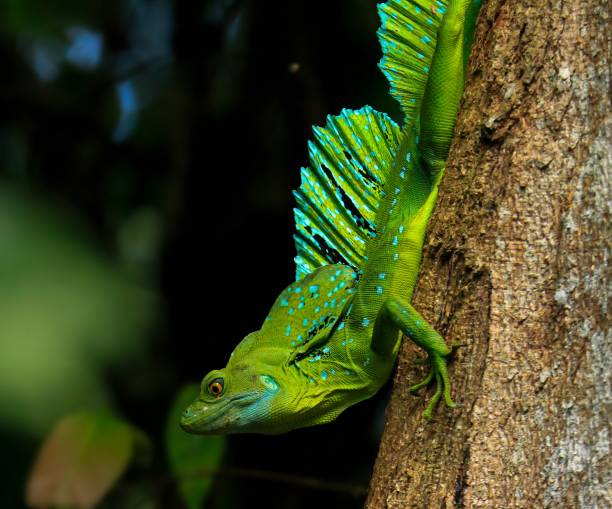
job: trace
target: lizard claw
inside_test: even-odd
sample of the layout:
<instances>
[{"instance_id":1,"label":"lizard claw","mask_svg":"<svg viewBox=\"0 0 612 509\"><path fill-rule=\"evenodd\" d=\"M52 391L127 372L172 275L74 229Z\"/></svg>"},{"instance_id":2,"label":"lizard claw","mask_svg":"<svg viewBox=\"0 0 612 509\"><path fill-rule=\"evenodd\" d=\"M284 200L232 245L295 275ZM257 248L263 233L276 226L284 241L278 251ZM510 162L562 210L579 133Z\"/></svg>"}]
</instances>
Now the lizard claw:
<instances>
[{"instance_id":1,"label":"lizard claw","mask_svg":"<svg viewBox=\"0 0 612 509\"><path fill-rule=\"evenodd\" d=\"M410 387L409 390L413 393L430 384L435 377L436 385L436 391L428 403L423 415L427 420L431 420L433 411L442 397L444 397L445 405L452 409L457 406L452 399L450 391L450 381L447 370L446 362L446 356L431 352L428 359L431 367L430 371L426 377L420 382Z\"/></svg>"}]
</instances>

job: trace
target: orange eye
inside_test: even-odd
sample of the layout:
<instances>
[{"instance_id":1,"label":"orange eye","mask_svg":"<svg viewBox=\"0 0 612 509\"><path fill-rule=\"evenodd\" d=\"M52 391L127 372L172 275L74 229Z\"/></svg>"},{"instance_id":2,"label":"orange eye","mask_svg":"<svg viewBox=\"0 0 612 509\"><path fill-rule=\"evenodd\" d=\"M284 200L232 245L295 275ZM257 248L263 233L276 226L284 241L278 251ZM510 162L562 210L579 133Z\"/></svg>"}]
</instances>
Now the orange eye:
<instances>
[{"instance_id":1,"label":"orange eye","mask_svg":"<svg viewBox=\"0 0 612 509\"><path fill-rule=\"evenodd\" d=\"M215 379L209 384L208 389L209 393L214 396L219 396L222 394L224 387L223 379L222 378L218 378L216 379Z\"/></svg>"}]
</instances>

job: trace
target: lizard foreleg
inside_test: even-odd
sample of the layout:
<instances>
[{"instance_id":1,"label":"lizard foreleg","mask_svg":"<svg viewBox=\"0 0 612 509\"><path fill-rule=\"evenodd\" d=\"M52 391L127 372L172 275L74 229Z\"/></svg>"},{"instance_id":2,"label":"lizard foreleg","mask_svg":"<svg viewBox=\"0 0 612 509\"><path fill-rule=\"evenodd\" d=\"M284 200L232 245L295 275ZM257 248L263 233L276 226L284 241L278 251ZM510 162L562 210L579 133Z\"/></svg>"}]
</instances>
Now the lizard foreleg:
<instances>
[{"instance_id":1,"label":"lizard foreleg","mask_svg":"<svg viewBox=\"0 0 612 509\"><path fill-rule=\"evenodd\" d=\"M447 361L453 350L426 320L414 308L409 302L394 298L387 301L384 312L385 318L390 320L409 338L428 353L431 370L425 379L410 388L412 393L426 386L435 378L437 387L434 395L429 402L423 414L426 418L430 419L434 408L442 396L447 406L452 407L456 406L451 397L451 387L447 369Z\"/></svg>"}]
</instances>

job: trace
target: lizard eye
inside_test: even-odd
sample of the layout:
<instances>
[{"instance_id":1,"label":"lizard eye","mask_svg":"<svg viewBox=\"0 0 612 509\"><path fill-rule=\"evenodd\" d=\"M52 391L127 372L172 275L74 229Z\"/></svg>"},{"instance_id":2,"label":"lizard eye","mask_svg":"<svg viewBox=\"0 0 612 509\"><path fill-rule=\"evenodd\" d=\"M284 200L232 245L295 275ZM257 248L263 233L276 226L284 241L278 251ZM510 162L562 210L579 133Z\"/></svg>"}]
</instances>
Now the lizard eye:
<instances>
[{"instance_id":1,"label":"lizard eye","mask_svg":"<svg viewBox=\"0 0 612 509\"><path fill-rule=\"evenodd\" d=\"M224 382L223 378L217 378L213 380L212 380L208 386L208 390L211 395L215 396L219 396L222 394L224 387Z\"/></svg>"}]
</instances>

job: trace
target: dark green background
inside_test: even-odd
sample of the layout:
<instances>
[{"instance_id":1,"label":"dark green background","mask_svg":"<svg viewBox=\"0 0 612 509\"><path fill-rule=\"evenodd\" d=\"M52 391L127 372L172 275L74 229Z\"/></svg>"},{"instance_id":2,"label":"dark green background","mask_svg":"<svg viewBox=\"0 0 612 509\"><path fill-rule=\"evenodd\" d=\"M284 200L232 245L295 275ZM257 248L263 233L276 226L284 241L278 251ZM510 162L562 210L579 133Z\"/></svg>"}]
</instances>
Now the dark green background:
<instances>
[{"instance_id":1,"label":"dark green background","mask_svg":"<svg viewBox=\"0 0 612 509\"><path fill-rule=\"evenodd\" d=\"M199 379L210 369L221 367L238 341L260 325L276 296L294 277L292 190L299 185L299 167L307 164L307 146L311 125L323 125L326 115L369 104L399 120L396 104L387 96L387 84L376 66L380 53L375 31L378 26L375 3L369 0L211 1L118 0L103 2L1 0L0 164L0 248L8 246L0 260L0 323L23 312L23 322L15 319L11 329L0 324L0 354L14 350L25 325L35 325L33 345L0 381L5 387L0 418L2 438L0 507L20 507L25 478L44 433L59 416L82 407L109 407L147 433L155 446L152 466L131 469L105 503L110 507L183 507L168 476L163 444L165 417L182 384ZM384 419L386 393L347 411L333 424L274 437L231 436L223 466L282 472L367 487ZM217 479L206 507L361 507L364 498L233 475ZM69 355L47 337L65 314L67 322L88 315L85 330L66 326L74 337ZM86 30L103 40L98 61L87 48L78 48L78 31ZM122 83L133 90L132 115L126 113L117 87ZM92 360L89 337L100 331L104 353ZM90 280L79 273L87 263L97 264ZM67 303L60 306L54 292L65 287ZM68 336L58 329L57 345ZM80 307L92 303L91 316ZM71 387L70 395L56 388Z\"/></svg>"}]
</instances>

